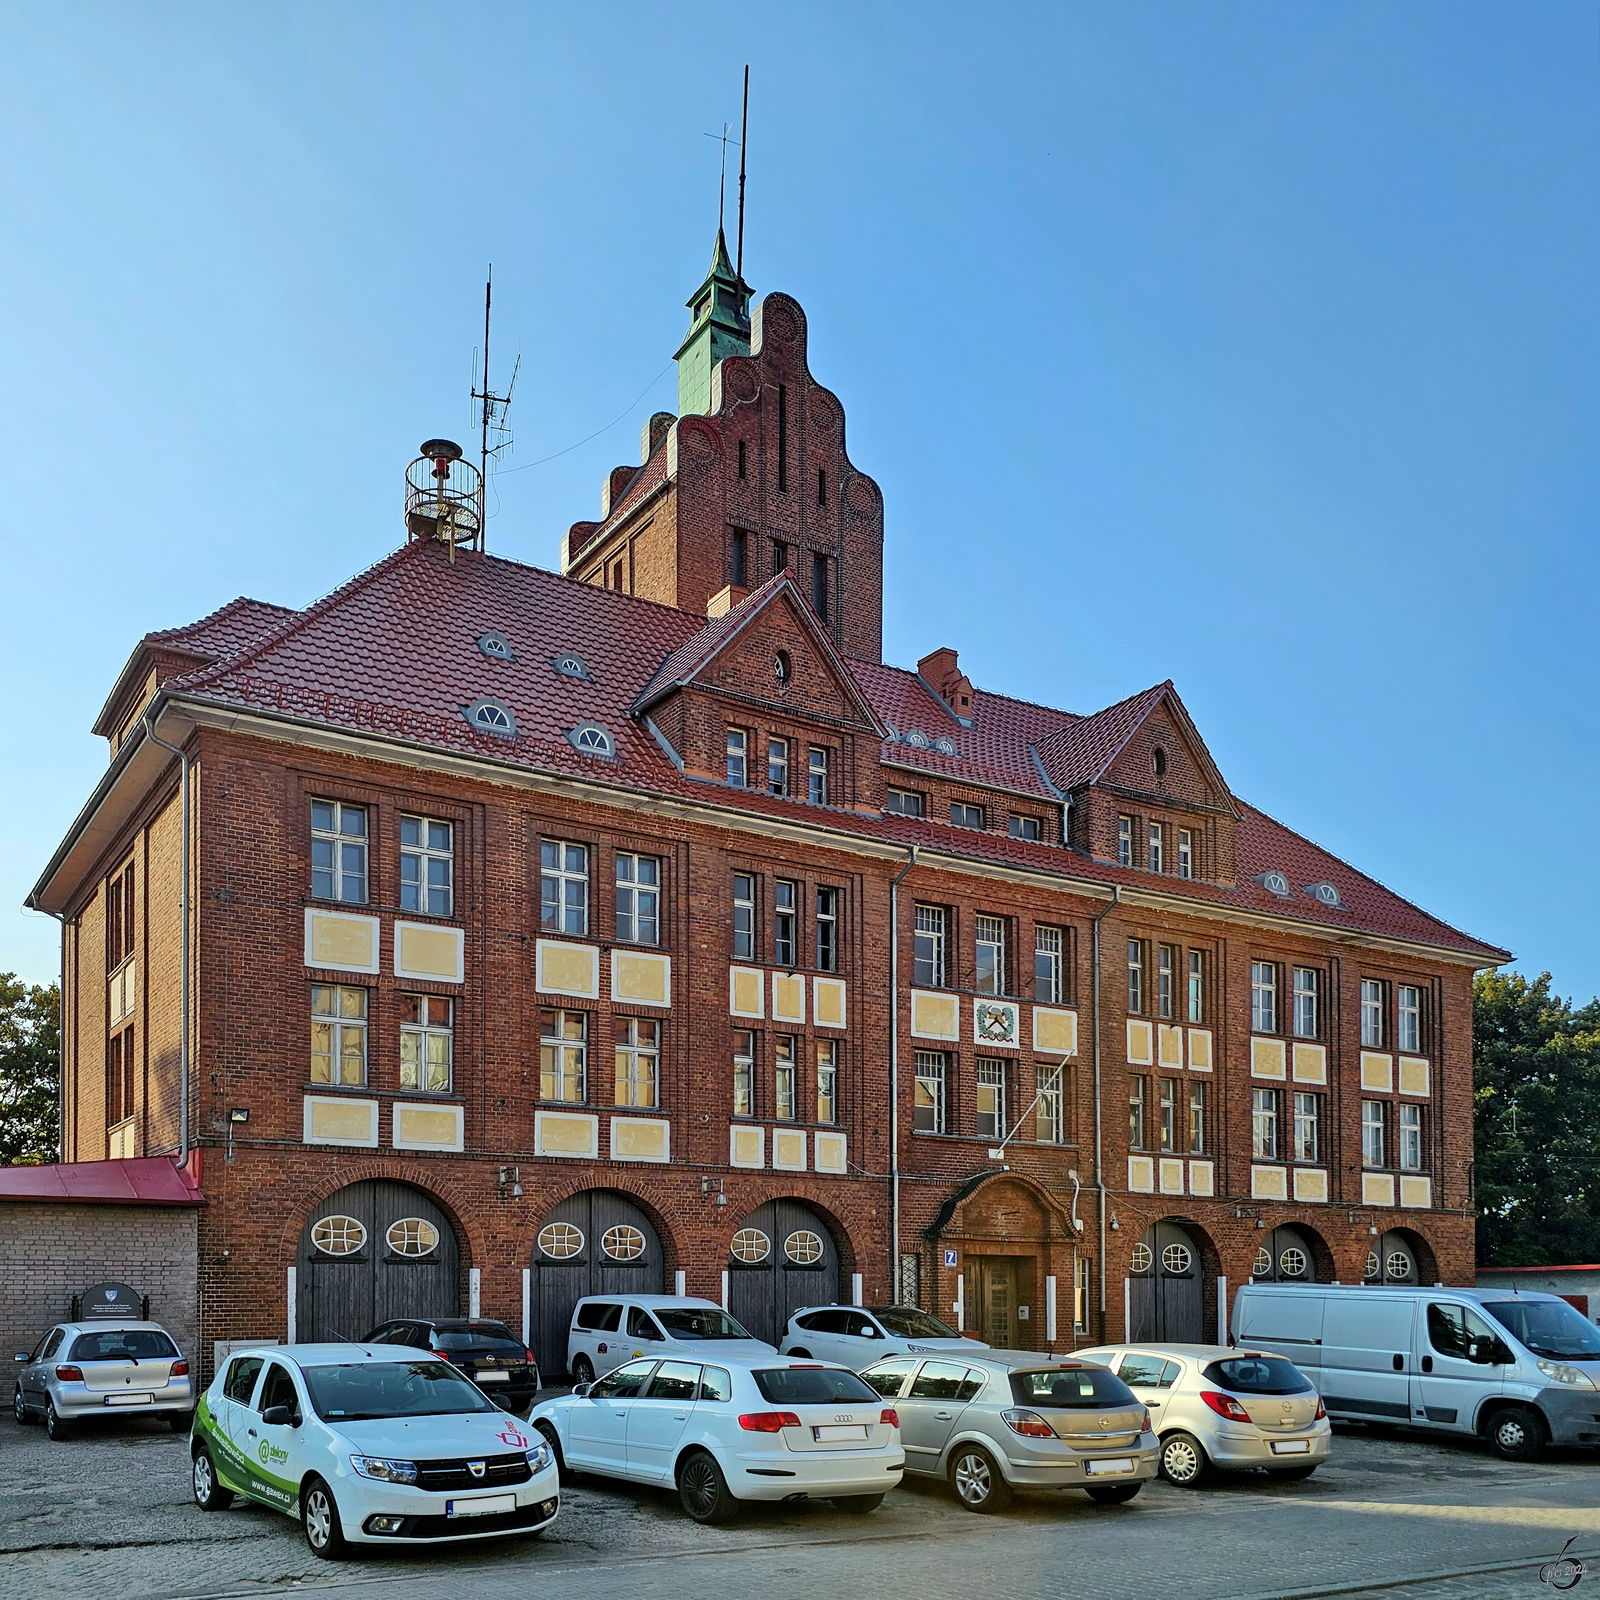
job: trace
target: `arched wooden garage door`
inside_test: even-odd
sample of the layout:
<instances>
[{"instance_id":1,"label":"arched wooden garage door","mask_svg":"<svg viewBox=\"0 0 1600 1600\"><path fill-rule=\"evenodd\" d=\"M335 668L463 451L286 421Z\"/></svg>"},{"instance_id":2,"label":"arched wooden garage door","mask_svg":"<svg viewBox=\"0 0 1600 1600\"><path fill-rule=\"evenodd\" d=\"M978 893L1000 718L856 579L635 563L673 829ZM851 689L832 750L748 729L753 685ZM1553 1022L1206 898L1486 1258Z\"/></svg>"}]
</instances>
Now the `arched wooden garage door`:
<instances>
[{"instance_id":1,"label":"arched wooden garage door","mask_svg":"<svg viewBox=\"0 0 1600 1600\"><path fill-rule=\"evenodd\" d=\"M1134 1248L1130 1263L1130 1327L1127 1335L1131 1342L1209 1343L1205 1329L1205 1268L1199 1241L1182 1227L1168 1220L1154 1224Z\"/></svg>"},{"instance_id":2,"label":"arched wooden garage door","mask_svg":"<svg viewBox=\"0 0 1600 1600\"><path fill-rule=\"evenodd\" d=\"M1283 1225L1271 1231L1258 1248L1252 1269L1252 1282L1267 1282L1306 1283L1318 1281L1317 1260L1318 1256L1317 1243L1308 1231L1294 1225Z\"/></svg>"},{"instance_id":3,"label":"arched wooden garage door","mask_svg":"<svg viewBox=\"0 0 1600 1600\"><path fill-rule=\"evenodd\" d=\"M343 1188L316 1207L302 1232L298 1253L296 1339L301 1342L362 1338L377 1325L394 1318L460 1315L459 1249L456 1234L445 1212L419 1188L385 1180L367 1180Z\"/></svg>"},{"instance_id":4,"label":"arched wooden garage door","mask_svg":"<svg viewBox=\"0 0 1600 1600\"><path fill-rule=\"evenodd\" d=\"M664 1256L658 1234L644 1212L624 1194L610 1190L589 1190L571 1196L548 1214L536 1233L532 1254L532 1301L531 1332L540 1370L547 1378L567 1371L567 1336L575 1303L587 1295L665 1292Z\"/></svg>"},{"instance_id":5,"label":"arched wooden garage door","mask_svg":"<svg viewBox=\"0 0 1600 1600\"><path fill-rule=\"evenodd\" d=\"M1369 1284L1413 1285L1433 1281L1433 1265L1430 1251L1419 1237L1407 1229L1393 1229L1382 1234L1369 1252L1365 1268L1364 1279Z\"/></svg>"},{"instance_id":6,"label":"arched wooden garage door","mask_svg":"<svg viewBox=\"0 0 1600 1600\"><path fill-rule=\"evenodd\" d=\"M827 1225L816 1211L796 1200L780 1199L763 1204L745 1218L733 1236L729 1260L729 1313L755 1337L776 1345L792 1312L802 1306L837 1303L839 1296L839 1265L836 1244Z\"/></svg>"}]
</instances>

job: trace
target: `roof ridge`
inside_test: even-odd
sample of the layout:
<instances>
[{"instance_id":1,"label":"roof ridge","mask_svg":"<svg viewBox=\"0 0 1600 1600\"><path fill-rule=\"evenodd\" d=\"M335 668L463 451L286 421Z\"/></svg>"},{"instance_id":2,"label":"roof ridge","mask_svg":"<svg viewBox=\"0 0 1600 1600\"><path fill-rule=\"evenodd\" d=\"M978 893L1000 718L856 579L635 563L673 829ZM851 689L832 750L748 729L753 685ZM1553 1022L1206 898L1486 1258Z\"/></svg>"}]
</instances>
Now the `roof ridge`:
<instances>
[{"instance_id":1,"label":"roof ridge","mask_svg":"<svg viewBox=\"0 0 1600 1600\"><path fill-rule=\"evenodd\" d=\"M530 562L487 552L478 552L476 558L494 562L523 571L532 572L586 592L597 592L638 605L670 613L705 623L708 619L691 609L659 601L576 579L565 573Z\"/></svg>"},{"instance_id":2,"label":"roof ridge","mask_svg":"<svg viewBox=\"0 0 1600 1600\"><path fill-rule=\"evenodd\" d=\"M258 600L250 596L240 595L205 615L187 624L149 632L144 635L141 642L148 643L171 643L182 635L191 633L216 622L238 611L240 607L248 606L290 614L294 614L294 608Z\"/></svg>"},{"instance_id":3,"label":"roof ridge","mask_svg":"<svg viewBox=\"0 0 1600 1600\"><path fill-rule=\"evenodd\" d=\"M1025 707L1068 719L1070 723L1084 720L1087 714L1069 711L1062 708L974 686L975 692L983 694L985 698ZM923 682L921 675L914 667L908 668L892 663L849 655L841 652L842 658L853 667L857 664L882 671L900 674L915 682Z\"/></svg>"}]
</instances>

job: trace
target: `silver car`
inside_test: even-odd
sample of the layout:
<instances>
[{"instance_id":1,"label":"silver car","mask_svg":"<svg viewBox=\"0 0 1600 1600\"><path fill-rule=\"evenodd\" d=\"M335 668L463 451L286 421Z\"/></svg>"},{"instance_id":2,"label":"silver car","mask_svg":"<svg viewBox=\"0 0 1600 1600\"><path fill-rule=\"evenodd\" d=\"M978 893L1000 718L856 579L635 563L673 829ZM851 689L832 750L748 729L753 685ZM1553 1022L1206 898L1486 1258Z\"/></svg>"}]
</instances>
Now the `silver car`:
<instances>
[{"instance_id":1,"label":"silver car","mask_svg":"<svg viewBox=\"0 0 1600 1600\"><path fill-rule=\"evenodd\" d=\"M933 1354L952 1350L967 1353L990 1348L984 1341L961 1333L917 1308L896 1306L870 1307L832 1305L805 1307L794 1312L779 1343L780 1353L840 1363L856 1370L888 1356L921 1353Z\"/></svg>"},{"instance_id":2,"label":"silver car","mask_svg":"<svg viewBox=\"0 0 1600 1600\"><path fill-rule=\"evenodd\" d=\"M897 1410L907 1473L946 1477L962 1506L977 1513L1001 1512L1012 1502L1014 1489L1083 1489L1096 1501L1113 1504L1129 1502L1157 1472L1158 1445L1146 1407L1106 1366L1031 1352L983 1349L957 1355L887 1357L864 1368L860 1376Z\"/></svg>"},{"instance_id":3,"label":"silver car","mask_svg":"<svg viewBox=\"0 0 1600 1600\"><path fill-rule=\"evenodd\" d=\"M1332 1433L1321 1399L1309 1380L1289 1360L1269 1353L1210 1345L1111 1345L1077 1353L1084 1359L1111 1365L1153 1416L1160 1439L1161 1476L1176 1486L1195 1488L1211 1480L1216 1469L1262 1469L1282 1479L1306 1478L1329 1457Z\"/></svg>"},{"instance_id":4,"label":"silver car","mask_svg":"<svg viewBox=\"0 0 1600 1600\"><path fill-rule=\"evenodd\" d=\"M56 1324L38 1343L32 1353L16 1353L17 1377L12 1410L19 1425L43 1419L50 1439L70 1438L75 1422L116 1412L164 1415L174 1432L188 1432L195 1404L189 1364L171 1337L158 1323L140 1321Z\"/></svg>"}]
</instances>

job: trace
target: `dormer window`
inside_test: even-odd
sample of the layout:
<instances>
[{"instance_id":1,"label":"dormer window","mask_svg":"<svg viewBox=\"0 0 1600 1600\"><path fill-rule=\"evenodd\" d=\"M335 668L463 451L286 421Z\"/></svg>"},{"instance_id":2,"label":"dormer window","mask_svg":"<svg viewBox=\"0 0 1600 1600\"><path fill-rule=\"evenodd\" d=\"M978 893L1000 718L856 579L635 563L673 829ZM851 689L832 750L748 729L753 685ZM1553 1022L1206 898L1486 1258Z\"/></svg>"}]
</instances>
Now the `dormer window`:
<instances>
[{"instance_id":1,"label":"dormer window","mask_svg":"<svg viewBox=\"0 0 1600 1600\"><path fill-rule=\"evenodd\" d=\"M514 651L510 643L504 635L496 631L490 631L480 636L476 641L481 653L493 659L511 661L516 661Z\"/></svg>"},{"instance_id":2,"label":"dormer window","mask_svg":"<svg viewBox=\"0 0 1600 1600\"><path fill-rule=\"evenodd\" d=\"M1255 876L1255 880L1268 892L1279 898L1289 898L1291 894L1289 882L1285 874L1277 869L1271 869Z\"/></svg>"},{"instance_id":3,"label":"dormer window","mask_svg":"<svg viewBox=\"0 0 1600 1600\"><path fill-rule=\"evenodd\" d=\"M479 731L503 738L515 738L517 729L514 714L504 702L493 698L482 698L463 708L463 714L470 725Z\"/></svg>"},{"instance_id":4,"label":"dormer window","mask_svg":"<svg viewBox=\"0 0 1600 1600\"><path fill-rule=\"evenodd\" d=\"M616 756L613 738L604 727L589 721L568 731L567 736L574 748L585 754L610 758Z\"/></svg>"},{"instance_id":5,"label":"dormer window","mask_svg":"<svg viewBox=\"0 0 1600 1600\"><path fill-rule=\"evenodd\" d=\"M567 677L583 680L590 680L590 674L583 660L573 652L566 652L552 659L551 664L558 673Z\"/></svg>"}]
</instances>

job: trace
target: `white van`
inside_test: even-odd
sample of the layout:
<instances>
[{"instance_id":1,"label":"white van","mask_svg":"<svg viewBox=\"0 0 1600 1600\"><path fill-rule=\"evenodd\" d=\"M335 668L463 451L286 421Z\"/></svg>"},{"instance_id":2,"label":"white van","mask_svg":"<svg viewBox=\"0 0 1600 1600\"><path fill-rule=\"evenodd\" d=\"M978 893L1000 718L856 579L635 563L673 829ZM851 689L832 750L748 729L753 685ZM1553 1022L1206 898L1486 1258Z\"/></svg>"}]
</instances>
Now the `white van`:
<instances>
[{"instance_id":1,"label":"white van","mask_svg":"<svg viewBox=\"0 0 1600 1600\"><path fill-rule=\"evenodd\" d=\"M1600 1445L1600 1329L1556 1295L1495 1289L1253 1284L1240 1288L1233 1304L1233 1339L1283 1354L1314 1382L1331 1417L1483 1436L1494 1453L1511 1460L1535 1460L1547 1444Z\"/></svg>"},{"instance_id":2,"label":"white van","mask_svg":"<svg viewBox=\"0 0 1600 1600\"><path fill-rule=\"evenodd\" d=\"M708 1361L723 1355L738 1359L778 1354L773 1346L757 1340L715 1303L705 1299L659 1294L585 1296L575 1304L568 1340L568 1369L575 1384L589 1383L629 1361L653 1356Z\"/></svg>"}]
</instances>

